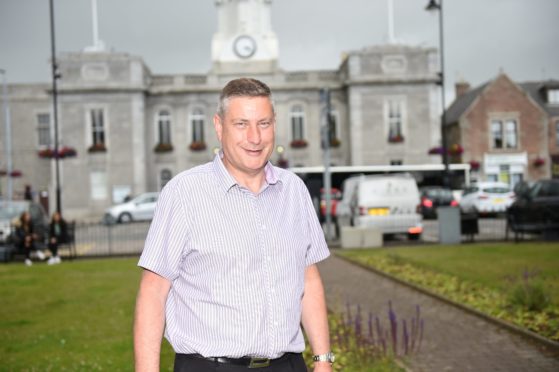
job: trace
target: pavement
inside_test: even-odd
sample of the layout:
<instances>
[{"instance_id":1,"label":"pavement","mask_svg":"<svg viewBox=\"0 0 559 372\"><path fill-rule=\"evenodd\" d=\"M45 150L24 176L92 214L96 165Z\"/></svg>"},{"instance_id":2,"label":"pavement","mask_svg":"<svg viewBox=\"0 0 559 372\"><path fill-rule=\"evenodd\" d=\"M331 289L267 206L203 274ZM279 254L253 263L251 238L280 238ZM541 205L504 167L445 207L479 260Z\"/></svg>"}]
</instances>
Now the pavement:
<instances>
[{"instance_id":1,"label":"pavement","mask_svg":"<svg viewBox=\"0 0 559 372\"><path fill-rule=\"evenodd\" d=\"M532 372L559 371L559 350L554 350L501 327L496 324L390 279L350 263L333 255L328 259L318 265L323 279L329 309L341 313L349 303L354 312L359 304L364 314L371 312L379 317L388 327L388 301L390 301L398 319L411 319L415 313L416 305L420 306L421 316L424 321L424 334L420 351L404 361L412 372L427 371L527 371Z\"/></svg>"}]
</instances>

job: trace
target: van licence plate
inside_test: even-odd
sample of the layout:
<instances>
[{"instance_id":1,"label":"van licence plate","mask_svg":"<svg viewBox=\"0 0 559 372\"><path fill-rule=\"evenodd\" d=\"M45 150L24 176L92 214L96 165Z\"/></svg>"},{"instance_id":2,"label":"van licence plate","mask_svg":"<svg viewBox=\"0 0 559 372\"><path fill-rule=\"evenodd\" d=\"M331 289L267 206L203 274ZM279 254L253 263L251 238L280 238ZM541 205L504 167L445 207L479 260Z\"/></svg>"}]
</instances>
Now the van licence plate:
<instances>
[{"instance_id":1,"label":"van licence plate","mask_svg":"<svg viewBox=\"0 0 559 372\"><path fill-rule=\"evenodd\" d=\"M390 214L390 212L389 208L369 208L368 210L368 214L374 216L386 216Z\"/></svg>"},{"instance_id":2,"label":"van licence plate","mask_svg":"<svg viewBox=\"0 0 559 372\"><path fill-rule=\"evenodd\" d=\"M494 201L494 203L503 203L504 201L504 199L502 198L495 198Z\"/></svg>"}]
</instances>

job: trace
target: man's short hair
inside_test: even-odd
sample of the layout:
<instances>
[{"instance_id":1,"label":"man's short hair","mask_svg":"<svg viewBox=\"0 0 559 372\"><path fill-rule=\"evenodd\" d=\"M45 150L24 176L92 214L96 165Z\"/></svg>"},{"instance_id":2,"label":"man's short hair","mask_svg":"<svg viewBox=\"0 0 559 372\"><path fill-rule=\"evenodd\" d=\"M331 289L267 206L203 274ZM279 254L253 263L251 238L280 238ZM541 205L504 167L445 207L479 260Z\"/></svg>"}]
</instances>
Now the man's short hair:
<instances>
[{"instance_id":1,"label":"man's short hair","mask_svg":"<svg viewBox=\"0 0 559 372\"><path fill-rule=\"evenodd\" d=\"M272 94L270 88L264 83L256 79L250 78L240 78L238 79L232 80L222 89L217 109L217 113L222 119L224 116L226 111L227 111L229 99L235 97L264 97L269 98L272 105L272 109L275 113L274 107L272 99Z\"/></svg>"}]
</instances>

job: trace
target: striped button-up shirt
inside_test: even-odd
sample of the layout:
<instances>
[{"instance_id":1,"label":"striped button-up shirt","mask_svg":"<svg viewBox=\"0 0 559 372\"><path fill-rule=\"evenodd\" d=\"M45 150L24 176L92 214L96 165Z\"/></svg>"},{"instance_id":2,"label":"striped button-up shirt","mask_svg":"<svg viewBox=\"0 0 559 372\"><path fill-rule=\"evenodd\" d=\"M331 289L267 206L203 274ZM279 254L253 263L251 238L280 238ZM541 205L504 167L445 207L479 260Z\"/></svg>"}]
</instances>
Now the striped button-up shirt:
<instances>
[{"instance_id":1,"label":"striped button-up shirt","mask_svg":"<svg viewBox=\"0 0 559 372\"><path fill-rule=\"evenodd\" d=\"M287 352L300 352L304 350L304 340L300 325L305 268L328 257L329 251L308 192L302 180L291 172L267 164L265 168L266 183L259 193L255 194L240 186L224 167L221 157L217 155L214 161L180 173L167 184L160 196L139 265L168 279L172 284L165 307L166 319L165 336L177 353L197 353L207 356L227 356L231 357L256 356L275 358Z\"/></svg>"}]
</instances>

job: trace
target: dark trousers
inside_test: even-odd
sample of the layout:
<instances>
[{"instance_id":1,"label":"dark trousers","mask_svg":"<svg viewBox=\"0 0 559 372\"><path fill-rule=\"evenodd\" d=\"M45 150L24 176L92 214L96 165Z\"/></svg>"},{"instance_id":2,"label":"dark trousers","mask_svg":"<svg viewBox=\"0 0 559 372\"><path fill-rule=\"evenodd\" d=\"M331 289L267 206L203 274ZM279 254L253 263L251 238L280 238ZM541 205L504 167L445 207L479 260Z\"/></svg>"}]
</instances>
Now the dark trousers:
<instances>
[{"instance_id":1,"label":"dark trousers","mask_svg":"<svg viewBox=\"0 0 559 372\"><path fill-rule=\"evenodd\" d=\"M220 363L214 361L193 357L183 354L176 354L174 368L174 372L220 372L224 371L237 372L247 371L258 372L307 372L307 368L301 354L297 353L291 353L286 357L279 361L271 364L267 367L257 368L248 368L248 366Z\"/></svg>"}]
</instances>

